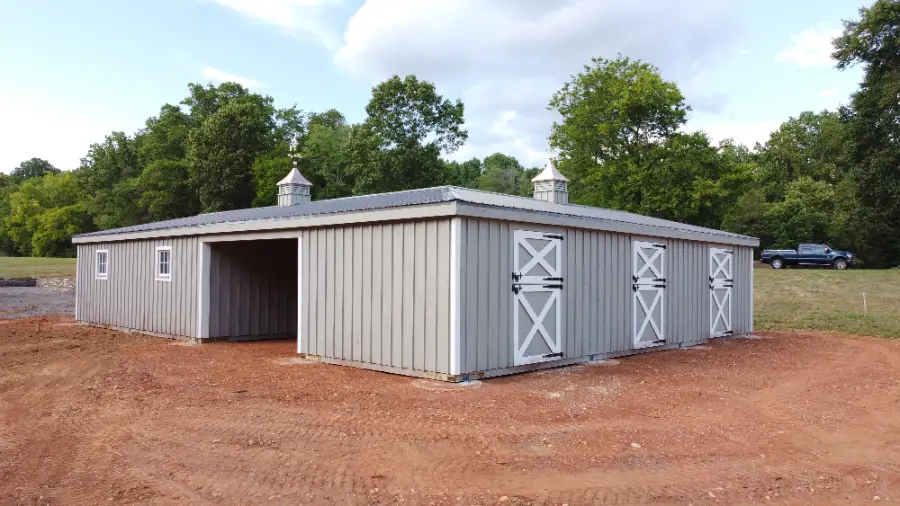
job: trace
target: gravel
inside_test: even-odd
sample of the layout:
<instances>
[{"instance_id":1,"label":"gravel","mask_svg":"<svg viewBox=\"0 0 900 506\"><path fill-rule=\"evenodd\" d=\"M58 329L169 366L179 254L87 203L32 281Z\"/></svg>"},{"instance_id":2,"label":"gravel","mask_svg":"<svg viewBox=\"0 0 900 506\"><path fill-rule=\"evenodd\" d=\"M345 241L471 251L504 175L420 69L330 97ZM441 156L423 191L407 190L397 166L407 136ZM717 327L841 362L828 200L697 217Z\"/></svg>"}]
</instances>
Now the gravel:
<instances>
[{"instance_id":1,"label":"gravel","mask_svg":"<svg viewBox=\"0 0 900 506\"><path fill-rule=\"evenodd\" d=\"M66 314L73 315L75 308L75 298L74 293L51 287L0 287L0 319L22 318L52 314Z\"/></svg>"}]
</instances>

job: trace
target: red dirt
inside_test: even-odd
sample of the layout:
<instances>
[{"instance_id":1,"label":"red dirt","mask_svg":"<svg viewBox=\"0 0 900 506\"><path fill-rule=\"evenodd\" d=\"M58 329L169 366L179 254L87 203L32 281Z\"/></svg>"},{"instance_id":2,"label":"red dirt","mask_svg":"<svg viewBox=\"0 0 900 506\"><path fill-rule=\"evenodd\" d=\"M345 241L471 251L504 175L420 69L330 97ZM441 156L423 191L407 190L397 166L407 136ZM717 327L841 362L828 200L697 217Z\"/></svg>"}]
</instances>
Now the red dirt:
<instances>
[{"instance_id":1,"label":"red dirt","mask_svg":"<svg viewBox=\"0 0 900 506\"><path fill-rule=\"evenodd\" d=\"M664 352L626 358L611 366L579 366L485 381L478 388L426 389L411 378L323 364L279 364L277 360L293 356L293 341L180 346L164 339L70 325L72 319L53 317L0 322L0 504L479 504L852 504L900 501L900 342L809 333L767 333L770 339L720 341L701 349Z\"/></svg>"}]
</instances>

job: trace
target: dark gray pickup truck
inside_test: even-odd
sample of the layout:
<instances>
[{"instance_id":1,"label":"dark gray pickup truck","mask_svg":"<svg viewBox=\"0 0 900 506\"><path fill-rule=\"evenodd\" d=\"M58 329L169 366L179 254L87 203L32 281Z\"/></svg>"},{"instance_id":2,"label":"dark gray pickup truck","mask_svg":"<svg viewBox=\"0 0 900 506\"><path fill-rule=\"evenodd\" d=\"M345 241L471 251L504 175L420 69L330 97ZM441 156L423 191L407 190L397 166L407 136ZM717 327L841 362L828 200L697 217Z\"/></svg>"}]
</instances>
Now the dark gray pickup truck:
<instances>
[{"instance_id":1,"label":"dark gray pickup truck","mask_svg":"<svg viewBox=\"0 0 900 506\"><path fill-rule=\"evenodd\" d=\"M771 265L773 269L780 269L790 265L805 266L824 266L842 270L852 266L857 261L853 252L834 250L823 244L800 244L797 250L764 250L761 259L762 263Z\"/></svg>"}]
</instances>

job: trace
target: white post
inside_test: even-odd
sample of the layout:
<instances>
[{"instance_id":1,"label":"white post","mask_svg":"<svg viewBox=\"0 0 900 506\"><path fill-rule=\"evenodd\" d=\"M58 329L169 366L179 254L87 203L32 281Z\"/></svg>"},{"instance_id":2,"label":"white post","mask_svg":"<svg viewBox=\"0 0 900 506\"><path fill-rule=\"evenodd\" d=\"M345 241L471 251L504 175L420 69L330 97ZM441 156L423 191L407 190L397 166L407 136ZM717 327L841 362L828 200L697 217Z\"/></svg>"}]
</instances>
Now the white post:
<instances>
[{"instance_id":1,"label":"white post","mask_svg":"<svg viewBox=\"0 0 900 506\"><path fill-rule=\"evenodd\" d=\"M297 319L297 353L302 353L302 342L303 337L302 333L303 313L303 301L302 297L303 289L303 248L302 231L298 237L298 263L297 296L298 304L297 308L298 312Z\"/></svg>"},{"instance_id":2,"label":"white post","mask_svg":"<svg viewBox=\"0 0 900 506\"><path fill-rule=\"evenodd\" d=\"M460 312L460 284L461 274L460 270L461 252L461 218L451 218L450 259L450 375L460 374L461 364L460 327L461 323Z\"/></svg>"},{"instance_id":3,"label":"white post","mask_svg":"<svg viewBox=\"0 0 900 506\"><path fill-rule=\"evenodd\" d=\"M198 339L206 339L210 337L209 323L210 303L210 280L211 258L211 245L200 240L199 246L198 265L198 300L197 315L198 319L197 336Z\"/></svg>"},{"instance_id":4,"label":"white post","mask_svg":"<svg viewBox=\"0 0 900 506\"><path fill-rule=\"evenodd\" d=\"M753 333L754 313L754 299L755 295L754 276L754 266L753 250L751 247L750 252L750 316L750 320L749 333Z\"/></svg>"}]
</instances>

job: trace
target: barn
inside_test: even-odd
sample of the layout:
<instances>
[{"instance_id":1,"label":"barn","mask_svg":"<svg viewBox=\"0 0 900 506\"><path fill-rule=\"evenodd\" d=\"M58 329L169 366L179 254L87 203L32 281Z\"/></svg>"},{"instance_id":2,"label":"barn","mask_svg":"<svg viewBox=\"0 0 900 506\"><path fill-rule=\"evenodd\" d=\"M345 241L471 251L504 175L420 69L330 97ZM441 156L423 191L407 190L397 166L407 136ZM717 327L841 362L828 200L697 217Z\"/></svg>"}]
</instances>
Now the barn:
<instances>
[{"instance_id":1,"label":"barn","mask_svg":"<svg viewBox=\"0 0 900 506\"><path fill-rule=\"evenodd\" d=\"M752 252L758 239L619 211L569 204L567 182L552 160L534 180L534 199L448 186L319 201L310 200L310 183L294 168L279 184L278 206L227 211L78 235L76 319L83 323L199 341L296 338L298 353L305 358L407 375L454 381L501 375L643 352L696 345L718 337L752 332L753 296Z\"/></svg>"}]
</instances>

